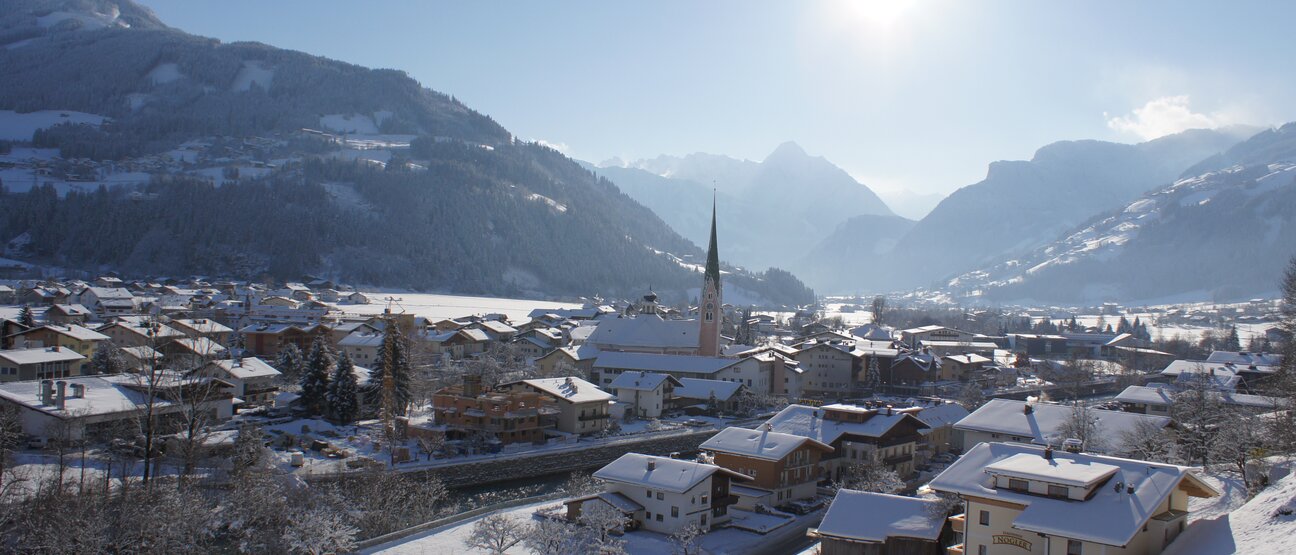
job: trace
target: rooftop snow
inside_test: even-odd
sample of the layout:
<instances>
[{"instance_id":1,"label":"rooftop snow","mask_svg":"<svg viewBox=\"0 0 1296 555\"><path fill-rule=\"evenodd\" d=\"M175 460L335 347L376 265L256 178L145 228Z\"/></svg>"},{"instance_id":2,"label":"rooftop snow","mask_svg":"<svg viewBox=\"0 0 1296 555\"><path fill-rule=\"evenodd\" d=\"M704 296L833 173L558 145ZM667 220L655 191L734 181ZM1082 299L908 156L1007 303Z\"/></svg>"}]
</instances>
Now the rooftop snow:
<instances>
[{"instance_id":1,"label":"rooftop snow","mask_svg":"<svg viewBox=\"0 0 1296 555\"><path fill-rule=\"evenodd\" d=\"M244 358L236 365L234 360L228 359L212 361L212 365L220 369L236 379L245 380L254 378L279 376L280 372L261 359L254 357Z\"/></svg>"},{"instance_id":2,"label":"rooftop snow","mask_svg":"<svg viewBox=\"0 0 1296 555\"><path fill-rule=\"evenodd\" d=\"M587 339L590 343L601 345L614 345L632 347L665 348L696 348L699 344L699 329L697 321L687 320L664 320L652 317L639 318L612 318L601 320Z\"/></svg>"},{"instance_id":3,"label":"rooftop snow","mask_svg":"<svg viewBox=\"0 0 1296 555\"><path fill-rule=\"evenodd\" d=\"M944 519L934 515L933 507L939 505L938 501L846 489L838 491L817 530L820 535L846 539L881 543L892 537L915 538L933 541L938 540L944 524Z\"/></svg>"},{"instance_id":4,"label":"rooftop snow","mask_svg":"<svg viewBox=\"0 0 1296 555\"><path fill-rule=\"evenodd\" d=\"M750 478L713 465L684 460L666 458L634 453L628 453L593 473L594 477L607 481L628 484L653 489L659 489L675 493L685 493L717 472L723 472L738 480L750 480Z\"/></svg>"},{"instance_id":5,"label":"rooftop snow","mask_svg":"<svg viewBox=\"0 0 1296 555\"><path fill-rule=\"evenodd\" d=\"M1058 464L1077 465L1098 465L1115 468L1109 480L1133 486L1134 493L1109 487L1098 487L1090 497L1083 501L1053 498L994 487L993 481L987 474L987 468L1022 454L1043 460L1043 448L1014 443L982 443L971 449L932 481L929 486L935 490L1006 502L1026 506L1011 524L1017 529L1116 546L1127 545L1183 479L1191 480L1195 488L1218 496L1218 491L1193 476L1191 468L1172 465L1093 455L1054 452L1053 457Z\"/></svg>"},{"instance_id":6,"label":"rooftop snow","mask_svg":"<svg viewBox=\"0 0 1296 555\"><path fill-rule=\"evenodd\" d=\"M579 403L607 401L614 397L610 394L601 390L594 384L576 377L560 377L558 378L543 378L523 380L524 383L559 399L574 403Z\"/></svg>"},{"instance_id":7,"label":"rooftop snow","mask_svg":"<svg viewBox=\"0 0 1296 555\"><path fill-rule=\"evenodd\" d=\"M598 355L593 367L621 370L636 370L668 373L673 372L697 374L713 374L736 364L741 363L742 359L719 358L695 356L635 353L607 351ZM590 343L599 343L591 339Z\"/></svg>"},{"instance_id":8,"label":"rooftop snow","mask_svg":"<svg viewBox=\"0 0 1296 555\"><path fill-rule=\"evenodd\" d=\"M777 461L782 459L808 442L827 452L833 451L832 447L802 436L794 435L762 430L754 430L729 426L700 445L699 449L715 451Z\"/></svg>"},{"instance_id":9,"label":"rooftop snow","mask_svg":"<svg viewBox=\"0 0 1296 555\"><path fill-rule=\"evenodd\" d=\"M1106 464L1059 457L1047 459L1037 454L1021 453L995 462L985 467L987 473L1080 487L1090 487L1095 483L1110 476L1117 471L1118 467Z\"/></svg>"},{"instance_id":10,"label":"rooftop snow","mask_svg":"<svg viewBox=\"0 0 1296 555\"><path fill-rule=\"evenodd\" d=\"M620 373L610 385L611 388L633 390L647 391L654 390L664 382L673 378L668 374L635 371Z\"/></svg>"},{"instance_id":11,"label":"rooftop snow","mask_svg":"<svg viewBox=\"0 0 1296 555\"><path fill-rule=\"evenodd\" d=\"M718 401L727 402L742 388L743 384L729 381L692 378L679 378L681 386L676 388L674 392L675 397L685 399L707 400L714 396Z\"/></svg>"},{"instance_id":12,"label":"rooftop snow","mask_svg":"<svg viewBox=\"0 0 1296 555\"><path fill-rule=\"evenodd\" d=\"M915 418L908 413L894 412L889 415L879 412L863 422L847 422L823 419L824 409L801 405L792 405L785 408L765 423L771 426L773 431L807 437L825 444L832 444L844 435L851 435L872 438L880 438L906 418ZM921 421L917 421L918 425L922 425Z\"/></svg>"},{"instance_id":13,"label":"rooftop snow","mask_svg":"<svg viewBox=\"0 0 1296 555\"><path fill-rule=\"evenodd\" d=\"M1073 414L1073 406L1044 403L1032 403L1032 411L1028 414L1024 411L1027 402L1003 399L993 399L955 424L955 429L997 433L1032 438L1032 442L1041 445L1059 445L1067 438L1063 437L1062 429ZM1099 436L1116 441L1123 437L1124 432L1134 430L1138 423L1148 421L1163 427L1171 425L1168 417L1098 409L1092 409L1088 412L1094 419Z\"/></svg>"},{"instance_id":14,"label":"rooftop snow","mask_svg":"<svg viewBox=\"0 0 1296 555\"><path fill-rule=\"evenodd\" d=\"M62 347L42 347L38 348L0 350L0 358L20 366L34 364L75 361L84 359L85 357L68 348Z\"/></svg>"}]
</instances>

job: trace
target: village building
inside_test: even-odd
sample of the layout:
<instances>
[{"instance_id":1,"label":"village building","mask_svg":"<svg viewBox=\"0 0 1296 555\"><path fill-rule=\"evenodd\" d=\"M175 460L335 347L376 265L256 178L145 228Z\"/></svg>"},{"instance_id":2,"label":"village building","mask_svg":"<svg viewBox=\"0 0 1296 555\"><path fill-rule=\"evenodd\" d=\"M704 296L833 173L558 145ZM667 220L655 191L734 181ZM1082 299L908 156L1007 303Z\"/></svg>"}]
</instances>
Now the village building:
<instances>
[{"instance_id":1,"label":"village building","mask_svg":"<svg viewBox=\"0 0 1296 555\"><path fill-rule=\"evenodd\" d=\"M673 391L672 407L683 410L687 413L713 415L720 413L736 413L739 409L739 404L742 397L750 392L746 385L739 382L693 378L679 378L680 385Z\"/></svg>"},{"instance_id":2,"label":"village building","mask_svg":"<svg viewBox=\"0 0 1296 555\"><path fill-rule=\"evenodd\" d=\"M75 440L86 437L109 436L114 427L135 422L151 403L162 430L176 429L180 413L195 407L205 413L215 424L232 416L231 396L219 391L223 384L206 380L189 379L169 374L160 377L152 386L137 374L110 375L22 381L0 384L0 404L17 409L23 432L31 436L55 440Z\"/></svg>"},{"instance_id":3,"label":"village building","mask_svg":"<svg viewBox=\"0 0 1296 555\"><path fill-rule=\"evenodd\" d=\"M946 520L940 514L940 503L936 500L845 489L840 489L837 493L819 525L809 530L806 535L820 542L819 551L820 555L940 555L945 552L941 541L952 535L947 531Z\"/></svg>"},{"instance_id":4,"label":"village building","mask_svg":"<svg viewBox=\"0 0 1296 555\"><path fill-rule=\"evenodd\" d=\"M78 295L79 303L91 309L100 318L105 320L114 316L130 315L136 313L138 299L127 289L123 287L88 287Z\"/></svg>"},{"instance_id":5,"label":"village building","mask_svg":"<svg viewBox=\"0 0 1296 555\"><path fill-rule=\"evenodd\" d=\"M184 333L149 318L139 317L121 317L118 321L100 326L96 331L108 336L117 347L144 346L157 349L174 340L186 337Z\"/></svg>"},{"instance_id":6,"label":"village building","mask_svg":"<svg viewBox=\"0 0 1296 555\"><path fill-rule=\"evenodd\" d=\"M1056 450L1044 447L1009 443L981 443L971 449L928 484L934 490L960 496L964 502L965 513L950 518L956 532L962 532L963 542L950 548L950 552L992 555L1016 555L1022 553L1084 555L1111 553L1135 555L1159 555L1186 527L1190 497L1211 498L1221 493L1198 477L1196 470L1188 467Z\"/></svg>"},{"instance_id":7,"label":"village building","mask_svg":"<svg viewBox=\"0 0 1296 555\"><path fill-rule=\"evenodd\" d=\"M965 448L969 449L980 443L1005 442L1022 443L1043 446L1060 446L1068 439L1067 426L1077 415L1077 410L1084 410L1083 416L1090 420L1093 430L1083 446L1086 451L1116 455L1128 454L1129 448L1124 438L1141 426L1152 425L1168 431L1171 421L1168 417L1110 410L1079 408L1068 405L1020 401L1005 399L993 399L953 425L963 436L962 441Z\"/></svg>"},{"instance_id":8,"label":"village building","mask_svg":"<svg viewBox=\"0 0 1296 555\"><path fill-rule=\"evenodd\" d=\"M651 372L668 374L678 378L695 378L736 382L744 385L754 392L769 393L772 388L770 376L762 371L762 366L759 360L752 358L727 358L618 352L601 352L592 365L591 376L598 383L609 386L616 376L624 372Z\"/></svg>"},{"instance_id":9,"label":"village building","mask_svg":"<svg viewBox=\"0 0 1296 555\"><path fill-rule=\"evenodd\" d=\"M483 388L479 376L465 375L461 385L443 388L433 395L433 427L422 430L410 429L413 435L429 433L442 434L446 440L456 441L488 438L489 442L505 445L516 443L544 443L547 430L556 425L557 410L540 392L523 390L508 390L490 391Z\"/></svg>"},{"instance_id":10,"label":"village building","mask_svg":"<svg viewBox=\"0 0 1296 555\"><path fill-rule=\"evenodd\" d=\"M156 350L146 346L134 346L132 347L121 347L117 348L117 353L126 366L126 371L133 372L140 372L154 367L164 362L164 355Z\"/></svg>"},{"instance_id":11,"label":"village building","mask_svg":"<svg viewBox=\"0 0 1296 555\"><path fill-rule=\"evenodd\" d=\"M593 384L577 377L529 379L502 385L501 389L511 391L532 391L548 397L559 410L555 428L560 432L583 435L598 433L608 429L610 422L610 405L613 399L612 395L600 389Z\"/></svg>"},{"instance_id":12,"label":"village building","mask_svg":"<svg viewBox=\"0 0 1296 555\"><path fill-rule=\"evenodd\" d=\"M948 327L936 325L930 325L902 330L900 334L900 340L911 349L920 349L922 341L947 341L957 343L967 343L978 339L978 335Z\"/></svg>"},{"instance_id":13,"label":"village building","mask_svg":"<svg viewBox=\"0 0 1296 555\"><path fill-rule=\"evenodd\" d=\"M1146 386L1129 386L1113 399L1120 402L1124 411L1134 413L1158 416L1172 417L1172 407L1181 390L1174 386L1166 384L1154 384ZM1216 390L1205 393L1226 406L1260 412L1288 409L1290 404L1286 399L1271 396L1237 393L1227 390Z\"/></svg>"},{"instance_id":14,"label":"village building","mask_svg":"<svg viewBox=\"0 0 1296 555\"><path fill-rule=\"evenodd\" d=\"M308 352L317 337L329 338L331 333L330 326L321 324L260 323L246 326L238 331L244 336L244 347L249 353L262 358L272 359L278 356L279 352L289 344L295 345L302 353Z\"/></svg>"},{"instance_id":15,"label":"village building","mask_svg":"<svg viewBox=\"0 0 1296 555\"><path fill-rule=\"evenodd\" d=\"M382 344L384 336L380 333L369 333L362 331L357 331L343 338L337 343L339 350L343 352L356 364L369 365L375 365L379 363L378 358L379 348Z\"/></svg>"},{"instance_id":16,"label":"village building","mask_svg":"<svg viewBox=\"0 0 1296 555\"><path fill-rule=\"evenodd\" d=\"M69 348L58 346L19 349L0 350L0 381L9 382L64 378L83 375L83 361L87 358Z\"/></svg>"},{"instance_id":17,"label":"village building","mask_svg":"<svg viewBox=\"0 0 1296 555\"><path fill-rule=\"evenodd\" d=\"M167 324L192 338L206 338L222 345L230 345L233 333L232 329L210 318L198 318L194 319L173 319Z\"/></svg>"},{"instance_id":18,"label":"village building","mask_svg":"<svg viewBox=\"0 0 1296 555\"><path fill-rule=\"evenodd\" d=\"M833 452L821 460L823 479L840 480L849 465L873 460L895 471L904 479L914 474L915 454L922 439L920 431L928 426L914 416L920 409L867 408L851 405L835 404L822 407L791 405L766 421L771 431L810 438L832 447Z\"/></svg>"},{"instance_id":19,"label":"village building","mask_svg":"<svg viewBox=\"0 0 1296 555\"><path fill-rule=\"evenodd\" d=\"M737 508L755 511L758 505L772 508L791 502L815 497L821 470L819 464L823 454L833 452L833 447L807 437L770 431L770 426L766 425L757 430L735 427L728 427L701 444L698 448L711 455L713 464L750 477L751 481L731 486L731 491L738 497Z\"/></svg>"},{"instance_id":20,"label":"village building","mask_svg":"<svg viewBox=\"0 0 1296 555\"><path fill-rule=\"evenodd\" d=\"M99 344L110 339L108 336L85 327L73 324L65 325L50 324L23 331L5 338L5 344L14 348L66 347L87 358L92 357Z\"/></svg>"},{"instance_id":21,"label":"village building","mask_svg":"<svg viewBox=\"0 0 1296 555\"><path fill-rule=\"evenodd\" d=\"M619 403L624 404L629 415L639 418L659 419L665 410L670 409L675 397L674 393L675 389L682 386L681 382L672 375L638 371L640 372L623 372L616 377L610 385L611 393L616 396Z\"/></svg>"},{"instance_id":22,"label":"village building","mask_svg":"<svg viewBox=\"0 0 1296 555\"><path fill-rule=\"evenodd\" d=\"M90 309L80 304L54 304L44 312L44 317L47 323L61 325L80 325L84 326L94 315Z\"/></svg>"},{"instance_id":23,"label":"village building","mask_svg":"<svg viewBox=\"0 0 1296 555\"><path fill-rule=\"evenodd\" d=\"M585 344L578 346L569 346L557 348L550 351L536 360L535 364L539 372L543 375L570 375L575 374L592 376L593 366L601 351L591 345ZM603 385L610 385L610 380ZM591 378L601 383L597 378Z\"/></svg>"},{"instance_id":24,"label":"village building","mask_svg":"<svg viewBox=\"0 0 1296 555\"><path fill-rule=\"evenodd\" d=\"M953 451L961 452L964 448L963 441L963 434L954 429L954 425L970 414L968 410L959 404L952 402L942 402L932 405L921 405L921 410L915 416L926 425L926 429L919 430L925 439L919 450L919 457L924 460L936 455Z\"/></svg>"},{"instance_id":25,"label":"village building","mask_svg":"<svg viewBox=\"0 0 1296 555\"><path fill-rule=\"evenodd\" d=\"M240 401L242 407L271 405L279 391L277 381L281 373L259 358L253 357L212 360L198 370L201 375L215 378L230 385L228 390L233 397Z\"/></svg>"},{"instance_id":26,"label":"village building","mask_svg":"<svg viewBox=\"0 0 1296 555\"><path fill-rule=\"evenodd\" d=\"M568 520L577 520L587 503L606 503L624 514L632 523L631 529L642 529L669 535L693 524L705 532L730 521L729 507L738 501L731 491L731 484L750 482L750 477L710 464L631 453L627 453L594 473L594 477L603 481L607 488L604 495L592 495L565 502Z\"/></svg>"}]
</instances>

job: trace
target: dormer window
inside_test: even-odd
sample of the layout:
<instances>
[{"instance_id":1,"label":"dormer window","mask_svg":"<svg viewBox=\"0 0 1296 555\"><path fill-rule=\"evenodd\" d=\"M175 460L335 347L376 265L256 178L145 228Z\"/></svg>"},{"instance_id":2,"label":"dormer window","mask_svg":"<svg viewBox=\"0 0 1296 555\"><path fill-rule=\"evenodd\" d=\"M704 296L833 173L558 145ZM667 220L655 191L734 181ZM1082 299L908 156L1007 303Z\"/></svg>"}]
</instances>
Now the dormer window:
<instances>
[{"instance_id":1,"label":"dormer window","mask_svg":"<svg viewBox=\"0 0 1296 555\"><path fill-rule=\"evenodd\" d=\"M1008 488L1014 490L1025 492L1029 491L1029 482L1025 480L1009 478L1008 483Z\"/></svg>"}]
</instances>

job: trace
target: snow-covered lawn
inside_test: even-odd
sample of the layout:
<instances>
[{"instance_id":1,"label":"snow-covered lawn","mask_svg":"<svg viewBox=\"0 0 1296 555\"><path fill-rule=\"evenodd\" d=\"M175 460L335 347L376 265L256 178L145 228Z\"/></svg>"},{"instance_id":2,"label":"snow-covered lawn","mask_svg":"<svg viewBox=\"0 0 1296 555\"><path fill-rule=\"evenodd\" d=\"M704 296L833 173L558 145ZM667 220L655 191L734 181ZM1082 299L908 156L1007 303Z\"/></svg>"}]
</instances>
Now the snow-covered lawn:
<instances>
[{"instance_id":1,"label":"snow-covered lawn","mask_svg":"<svg viewBox=\"0 0 1296 555\"><path fill-rule=\"evenodd\" d=\"M44 110L25 113L20 113L10 110L0 110L0 140L25 141L31 141L36 130L48 128L63 123L88 124L98 126L102 124L106 118L99 115L66 110Z\"/></svg>"},{"instance_id":2,"label":"snow-covered lawn","mask_svg":"<svg viewBox=\"0 0 1296 555\"><path fill-rule=\"evenodd\" d=\"M1271 475L1271 484L1249 501L1239 479L1230 474L1214 474L1206 476L1207 480L1225 494L1216 499L1193 499L1191 505L1190 526L1164 551L1164 555L1214 555L1271 553L1288 552L1296 545L1296 474L1291 473L1291 462L1275 465Z\"/></svg>"},{"instance_id":3,"label":"snow-covered lawn","mask_svg":"<svg viewBox=\"0 0 1296 555\"><path fill-rule=\"evenodd\" d=\"M533 309L572 309L581 308L582 304L521 299L497 298L434 294L364 292L374 302L366 305L339 305L339 310L348 313L366 315L380 315L387 306L383 299L390 297L397 298L395 311L402 310L434 321L480 314L498 313L506 315L511 321L522 322L529 320L528 315Z\"/></svg>"}]
</instances>

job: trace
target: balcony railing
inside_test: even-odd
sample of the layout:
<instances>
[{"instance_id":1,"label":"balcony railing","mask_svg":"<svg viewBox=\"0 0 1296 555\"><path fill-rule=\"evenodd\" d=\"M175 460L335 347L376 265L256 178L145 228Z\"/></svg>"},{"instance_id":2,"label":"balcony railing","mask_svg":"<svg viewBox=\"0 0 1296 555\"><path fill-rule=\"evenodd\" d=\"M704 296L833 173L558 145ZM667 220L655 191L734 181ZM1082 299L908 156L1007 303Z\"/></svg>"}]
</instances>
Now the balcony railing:
<instances>
[{"instance_id":1,"label":"balcony railing","mask_svg":"<svg viewBox=\"0 0 1296 555\"><path fill-rule=\"evenodd\" d=\"M949 517L949 522L954 533L965 533L965 528L966 514L960 514Z\"/></svg>"},{"instance_id":2,"label":"balcony railing","mask_svg":"<svg viewBox=\"0 0 1296 555\"><path fill-rule=\"evenodd\" d=\"M600 413L596 414L593 414L577 416L579 421L588 421L608 419L610 415L606 413Z\"/></svg>"}]
</instances>

